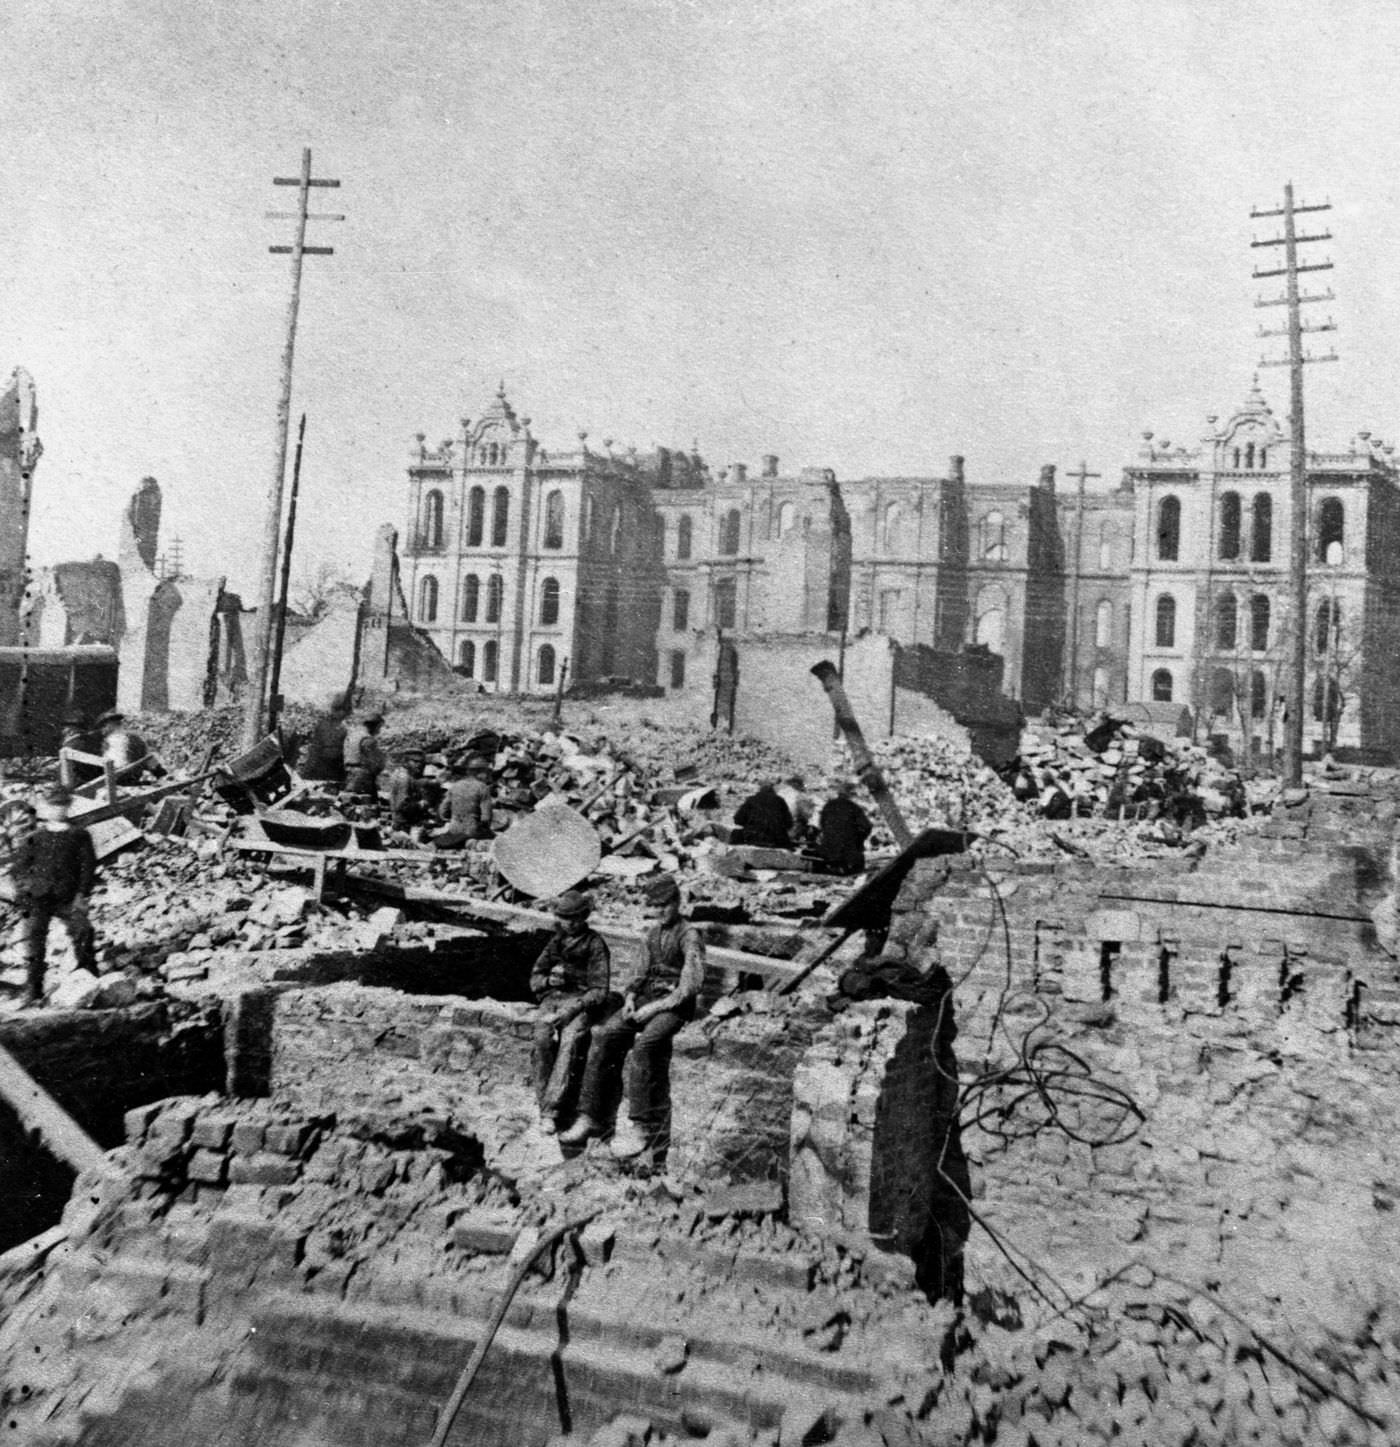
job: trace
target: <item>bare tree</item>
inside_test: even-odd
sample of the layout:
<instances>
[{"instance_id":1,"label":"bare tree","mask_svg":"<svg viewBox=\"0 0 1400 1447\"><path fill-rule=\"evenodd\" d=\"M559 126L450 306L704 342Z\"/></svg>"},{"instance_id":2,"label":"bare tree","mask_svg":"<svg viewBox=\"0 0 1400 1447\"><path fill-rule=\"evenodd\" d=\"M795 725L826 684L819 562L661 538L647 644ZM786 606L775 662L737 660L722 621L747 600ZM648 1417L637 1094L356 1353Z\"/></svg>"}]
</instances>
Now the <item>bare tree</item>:
<instances>
[{"instance_id":1,"label":"bare tree","mask_svg":"<svg viewBox=\"0 0 1400 1447\"><path fill-rule=\"evenodd\" d=\"M294 611L314 620L323 617L339 594L355 590L345 566L323 561L310 570L303 571L291 589L289 603Z\"/></svg>"}]
</instances>

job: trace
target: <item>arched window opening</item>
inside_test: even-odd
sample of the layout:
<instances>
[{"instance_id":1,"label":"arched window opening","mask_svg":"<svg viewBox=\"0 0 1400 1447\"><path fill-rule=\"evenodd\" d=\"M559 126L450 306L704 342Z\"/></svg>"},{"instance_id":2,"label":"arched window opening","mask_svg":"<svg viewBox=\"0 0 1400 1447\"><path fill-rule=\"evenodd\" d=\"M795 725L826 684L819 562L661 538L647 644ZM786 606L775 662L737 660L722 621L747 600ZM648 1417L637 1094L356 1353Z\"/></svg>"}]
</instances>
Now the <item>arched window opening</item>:
<instances>
[{"instance_id":1,"label":"arched window opening","mask_svg":"<svg viewBox=\"0 0 1400 1447\"><path fill-rule=\"evenodd\" d=\"M475 643L469 640L464 640L459 644L458 655L458 668L468 677L473 677L475 670Z\"/></svg>"},{"instance_id":2,"label":"arched window opening","mask_svg":"<svg viewBox=\"0 0 1400 1447\"><path fill-rule=\"evenodd\" d=\"M1234 560L1240 558L1241 548L1242 512L1240 495L1232 491L1223 494L1220 500L1219 557L1223 560Z\"/></svg>"},{"instance_id":3,"label":"arched window opening","mask_svg":"<svg viewBox=\"0 0 1400 1447\"><path fill-rule=\"evenodd\" d=\"M437 579L431 575L423 578L420 584L419 599L419 617L421 621L431 623L436 621L438 605L439 587Z\"/></svg>"},{"instance_id":4,"label":"arched window opening","mask_svg":"<svg viewBox=\"0 0 1400 1447\"><path fill-rule=\"evenodd\" d=\"M737 581L733 578L723 578L717 580L714 587L714 606L716 626L721 629L734 629L737 625Z\"/></svg>"},{"instance_id":5,"label":"arched window opening","mask_svg":"<svg viewBox=\"0 0 1400 1447\"><path fill-rule=\"evenodd\" d=\"M609 537L609 550L611 554L616 555L620 548L622 529L622 515L620 506L614 506L611 519Z\"/></svg>"},{"instance_id":6,"label":"arched window opening","mask_svg":"<svg viewBox=\"0 0 1400 1447\"><path fill-rule=\"evenodd\" d=\"M1240 469L1241 463L1241 450L1238 446L1233 449L1233 457L1232 465L1235 470Z\"/></svg>"},{"instance_id":7,"label":"arched window opening","mask_svg":"<svg viewBox=\"0 0 1400 1447\"><path fill-rule=\"evenodd\" d=\"M1254 670L1251 674L1250 688L1251 696L1251 717L1256 720L1261 720L1265 717L1268 706L1268 688L1265 674L1259 670Z\"/></svg>"},{"instance_id":8,"label":"arched window opening","mask_svg":"<svg viewBox=\"0 0 1400 1447\"><path fill-rule=\"evenodd\" d=\"M444 506L442 493L435 489L429 492L424 499L422 513L420 536L421 546L427 549L441 549L443 545L443 528Z\"/></svg>"},{"instance_id":9,"label":"arched window opening","mask_svg":"<svg viewBox=\"0 0 1400 1447\"><path fill-rule=\"evenodd\" d=\"M1260 470L1264 470L1267 465L1267 448L1261 446L1258 453L1258 465Z\"/></svg>"},{"instance_id":10,"label":"arched window opening","mask_svg":"<svg viewBox=\"0 0 1400 1447\"><path fill-rule=\"evenodd\" d=\"M1257 652L1268 651L1271 615L1270 599L1265 595L1256 594L1251 597L1250 605L1251 625L1251 650Z\"/></svg>"},{"instance_id":11,"label":"arched window opening","mask_svg":"<svg viewBox=\"0 0 1400 1447\"><path fill-rule=\"evenodd\" d=\"M590 546L595 542L595 525L596 517L594 496L590 495L585 499L584 518L584 533L585 543Z\"/></svg>"},{"instance_id":12,"label":"arched window opening","mask_svg":"<svg viewBox=\"0 0 1400 1447\"><path fill-rule=\"evenodd\" d=\"M1334 566L1341 562L1344 552L1344 506L1339 498L1324 498L1320 505L1317 517L1317 538L1316 555L1318 560Z\"/></svg>"},{"instance_id":13,"label":"arched window opening","mask_svg":"<svg viewBox=\"0 0 1400 1447\"><path fill-rule=\"evenodd\" d=\"M470 489L468 498L467 537L466 542L467 546L480 546L483 542L485 506L485 489L480 486L475 486Z\"/></svg>"},{"instance_id":14,"label":"arched window opening","mask_svg":"<svg viewBox=\"0 0 1400 1447\"><path fill-rule=\"evenodd\" d=\"M976 620L975 643L986 645L992 653L1000 654L1004 651L1005 628L1005 612L1001 607L992 606L979 613Z\"/></svg>"},{"instance_id":15,"label":"arched window opening","mask_svg":"<svg viewBox=\"0 0 1400 1447\"><path fill-rule=\"evenodd\" d=\"M894 552L898 550L900 529L901 511L900 505L896 502L891 502L884 511L883 530L883 544L885 552Z\"/></svg>"},{"instance_id":16,"label":"arched window opening","mask_svg":"<svg viewBox=\"0 0 1400 1447\"><path fill-rule=\"evenodd\" d=\"M689 614L690 594L688 590L676 589L673 596L673 632L683 632L689 627Z\"/></svg>"},{"instance_id":17,"label":"arched window opening","mask_svg":"<svg viewBox=\"0 0 1400 1447\"><path fill-rule=\"evenodd\" d=\"M479 606L480 580L476 574L469 574L463 579L461 594L461 621L469 623L476 623Z\"/></svg>"},{"instance_id":18,"label":"arched window opening","mask_svg":"<svg viewBox=\"0 0 1400 1447\"><path fill-rule=\"evenodd\" d=\"M486 604L485 623L496 623L500 621L502 609L504 587L503 578L499 575L493 575L488 579Z\"/></svg>"},{"instance_id":19,"label":"arched window opening","mask_svg":"<svg viewBox=\"0 0 1400 1447\"><path fill-rule=\"evenodd\" d=\"M543 546L547 549L562 549L564 544L564 500L562 491L555 489L546 496Z\"/></svg>"},{"instance_id":20,"label":"arched window opening","mask_svg":"<svg viewBox=\"0 0 1400 1447\"><path fill-rule=\"evenodd\" d=\"M1101 531L1098 546L1098 567L1100 571L1108 571L1112 569L1113 549L1115 538L1115 531L1106 526Z\"/></svg>"},{"instance_id":21,"label":"arched window opening","mask_svg":"<svg viewBox=\"0 0 1400 1447\"><path fill-rule=\"evenodd\" d=\"M997 509L984 514L980 524L981 538L981 557L987 561L1005 561L1008 556L1005 515Z\"/></svg>"},{"instance_id":22,"label":"arched window opening","mask_svg":"<svg viewBox=\"0 0 1400 1447\"><path fill-rule=\"evenodd\" d=\"M499 661L499 644L493 640L487 642L482 648L482 678L484 682L493 683L498 681Z\"/></svg>"},{"instance_id":23,"label":"arched window opening","mask_svg":"<svg viewBox=\"0 0 1400 1447\"><path fill-rule=\"evenodd\" d=\"M1104 708L1109 703L1110 682L1110 675L1107 667L1100 665L1094 669L1092 681L1092 703L1095 708Z\"/></svg>"},{"instance_id":24,"label":"arched window opening","mask_svg":"<svg viewBox=\"0 0 1400 1447\"><path fill-rule=\"evenodd\" d=\"M1270 494L1260 493L1254 497L1252 507L1251 562L1267 562L1271 560L1272 548L1272 498Z\"/></svg>"},{"instance_id":25,"label":"arched window opening","mask_svg":"<svg viewBox=\"0 0 1400 1447\"><path fill-rule=\"evenodd\" d=\"M1238 616L1238 606L1236 597L1230 593L1226 593L1216 603L1216 648L1223 650L1233 650L1237 644Z\"/></svg>"},{"instance_id":26,"label":"arched window opening","mask_svg":"<svg viewBox=\"0 0 1400 1447\"><path fill-rule=\"evenodd\" d=\"M679 560L687 560L691 557L693 526L691 515L683 514L678 518L677 531L676 555Z\"/></svg>"},{"instance_id":27,"label":"arched window opening","mask_svg":"<svg viewBox=\"0 0 1400 1447\"><path fill-rule=\"evenodd\" d=\"M1341 622L1341 606L1339 601L1324 600L1319 606L1316 612L1315 631L1315 646L1318 654L1324 654L1340 642Z\"/></svg>"},{"instance_id":28,"label":"arched window opening","mask_svg":"<svg viewBox=\"0 0 1400 1447\"><path fill-rule=\"evenodd\" d=\"M1209 710L1214 715L1222 715L1228 718L1232 713L1234 701L1234 677L1230 670L1223 668L1217 668L1211 673Z\"/></svg>"},{"instance_id":29,"label":"arched window opening","mask_svg":"<svg viewBox=\"0 0 1400 1447\"><path fill-rule=\"evenodd\" d=\"M790 501L786 501L779 507L777 519L777 534L780 539L791 531L795 524L796 516L795 504Z\"/></svg>"},{"instance_id":30,"label":"arched window opening","mask_svg":"<svg viewBox=\"0 0 1400 1447\"><path fill-rule=\"evenodd\" d=\"M1161 595L1156 602L1155 633L1156 647L1171 648L1175 647L1176 617L1176 601L1171 595Z\"/></svg>"},{"instance_id":31,"label":"arched window opening","mask_svg":"<svg viewBox=\"0 0 1400 1447\"><path fill-rule=\"evenodd\" d=\"M1312 710L1314 720L1323 723L1335 723L1342 711L1342 694L1337 680L1321 674L1315 680L1313 691Z\"/></svg>"},{"instance_id":32,"label":"arched window opening","mask_svg":"<svg viewBox=\"0 0 1400 1447\"><path fill-rule=\"evenodd\" d=\"M1255 451L1254 442L1247 443L1245 451L1245 469L1253 469L1254 465Z\"/></svg>"},{"instance_id":33,"label":"arched window opening","mask_svg":"<svg viewBox=\"0 0 1400 1447\"><path fill-rule=\"evenodd\" d=\"M1157 545L1157 554L1160 561L1177 561L1179 556L1180 538L1181 507L1180 500L1174 496L1167 496L1160 502L1158 510Z\"/></svg>"},{"instance_id":34,"label":"arched window opening","mask_svg":"<svg viewBox=\"0 0 1400 1447\"><path fill-rule=\"evenodd\" d=\"M558 579L549 576L543 582L541 591L540 622L542 626L552 626L558 623L560 605L560 585Z\"/></svg>"},{"instance_id":35,"label":"arched window opening","mask_svg":"<svg viewBox=\"0 0 1400 1447\"><path fill-rule=\"evenodd\" d=\"M1109 600L1105 599L1098 603L1095 616L1095 646L1102 649L1111 647L1112 637L1113 607Z\"/></svg>"},{"instance_id":36,"label":"arched window opening","mask_svg":"<svg viewBox=\"0 0 1400 1447\"><path fill-rule=\"evenodd\" d=\"M491 542L492 547L502 547L506 545L509 521L510 493L508 487L502 486L495 489L493 499Z\"/></svg>"},{"instance_id":37,"label":"arched window opening","mask_svg":"<svg viewBox=\"0 0 1400 1447\"><path fill-rule=\"evenodd\" d=\"M739 553L741 536L741 515L739 509L731 509L725 515L722 522L719 544L719 552L726 556L735 556Z\"/></svg>"},{"instance_id":38,"label":"arched window opening","mask_svg":"<svg viewBox=\"0 0 1400 1447\"><path fill-rule=\"evenodd\" d=\"M553 685L555 678L556 654L552 645L544 644L539 649L537 659L537 681L539 685Z\"/></svg>"},{"instance_id":39,"label":"arched window opening","mask_svg":"<svg viewBox=\"0 0 1400 1447\"><path fill-rule=\"evenodd\" d=\"M1166 669L1158 669L1151 675L1151 692L1153 701L1168 702L1173 701L1173 677L1170 671Z\"/></svg>"}]
</instances>

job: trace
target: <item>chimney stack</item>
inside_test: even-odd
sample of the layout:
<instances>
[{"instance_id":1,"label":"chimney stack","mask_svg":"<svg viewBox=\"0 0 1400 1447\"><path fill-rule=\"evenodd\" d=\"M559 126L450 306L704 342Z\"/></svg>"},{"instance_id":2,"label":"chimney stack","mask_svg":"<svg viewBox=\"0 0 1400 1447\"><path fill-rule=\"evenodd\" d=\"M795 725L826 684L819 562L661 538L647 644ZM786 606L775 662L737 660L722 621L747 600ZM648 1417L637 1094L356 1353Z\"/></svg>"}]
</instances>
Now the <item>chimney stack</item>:
<instances>
[{"instance_id":1,"label":"chimney stack","mask_svg":"<svg viewBox=\"0 0 1400 1447\"><path fill-rule=\"evenodd\" d=\"M1039 485L1044 489L1051 492L1055 491L1056 471L1056 464L1043 464L1040 471Z\"/></svg>"},{"instance_id":2,"label":"chimney stack","mask_svg":"<svg viewBox=\"0 0 1400 1447\"><path fill-rule=\"evenodd\" d=\"M762 459L763 467L762 476L772 478L778 475L779 457L774 454L765 454Z\"/></svg>"},{"instance_id":3,"label":"chimney stack","mask_svg":"<svg viewBox=\"0 0 1400 1447\"><path fill-rule=\"evenodd\" d=\"M960 483L964 481L964 457L960 455L951 455L949 465L949 480Z\"/></svg>"},{"instance_id":4,"label":"chimney stack","mask_svg":"<svg viewBox=\"0 0 1400 1447\"><path fill-rule=\"evenodd\" d=\"M737 483L744 483L747 479L747 464L735 462L732 466L733 480Z\"/></svg>"}]
</instances>

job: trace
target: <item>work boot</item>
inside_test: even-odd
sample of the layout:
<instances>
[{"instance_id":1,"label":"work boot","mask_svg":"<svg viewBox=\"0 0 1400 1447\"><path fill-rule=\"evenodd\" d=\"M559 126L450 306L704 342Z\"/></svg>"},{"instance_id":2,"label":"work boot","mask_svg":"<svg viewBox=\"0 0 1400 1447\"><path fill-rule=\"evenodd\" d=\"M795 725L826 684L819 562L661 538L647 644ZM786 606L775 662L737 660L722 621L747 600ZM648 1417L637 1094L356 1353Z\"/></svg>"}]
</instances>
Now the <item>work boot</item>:
<instances>
[{"instance_id":1,"label":"work boot","mask_svg":"<svg viewBox=\"0 0 1400 1447\"><path fill-rule=\"evenodd\" d=\"M558 1135L560 1145L570 1145L581 1144L591 1137L600 1133L599 1127L593 1119L585 1114L580 1114L570 1128Z\"/></svg>"},{"instance_id":2,"label":"work boot","mask_svg":"<svg viewBox=\"0 0 1400 1447\"><path fill-rule=\"evenodd\" d=\"M628 1120L619 1124L615 1130L611 1146L612 1154L619 1159L628 1159L638 1156L648 1149L648 1141L633 1120Z\"/></svg>"}]
</instances>

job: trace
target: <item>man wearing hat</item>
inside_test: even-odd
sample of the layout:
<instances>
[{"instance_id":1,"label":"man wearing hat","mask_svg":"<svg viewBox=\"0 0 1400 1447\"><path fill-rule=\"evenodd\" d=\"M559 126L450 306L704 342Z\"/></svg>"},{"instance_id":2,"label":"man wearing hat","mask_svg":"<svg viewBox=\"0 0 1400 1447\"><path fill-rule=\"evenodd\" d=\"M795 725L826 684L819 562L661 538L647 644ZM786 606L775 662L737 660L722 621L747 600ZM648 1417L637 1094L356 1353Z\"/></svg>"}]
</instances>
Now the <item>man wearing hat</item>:
<instances>
[{"instance_id":1,"label":"man wearing hat","mask_svg":"<svg viewBox=\"0 0 1400 1447\"><path fill-rule=\"evenodd\" d=\"M384 769L386 761L384 751L378 737L384 723L384 716L377 711L370 711L362 716L356 725L347 732L344 749L345 791L350 794L377 797L378 778Z\"/></svg>"},{"instance_id":2,"label":"man wearing hat","mask_svg":"<svg viewBox=\"0 0 1400 1447\"><path fill-rule=\"evenodd\" d=\"M337 694L331 701L328 709L317 717L304 748L299 771L303 778L343 785L345 778L345 748L347 737L346 717L350 706L348 697Z\"/></svg>"},{"instance_id":3,"label":"man wearing hat","mask_svg":"<svg viewBox=\"0 0 1400 1447\"><path fill-rule=\"evenodd\" d=\"M473 756L464 760L459 758L451 763L448 770L450 781L440 808L441 816L448 827L432 839L436 849L457 849L469 840L492 839L491 826L493 795L491 787L491 766L489 761L479 756Z\"/></svg>"},{"instance_id":4,"label":"man wearing hat","mask_svg":"<svg viewBox=\"0 0 1400 1447\"><path fill-rule=\"evenodd\" d=\"M423 784L426 755L422 749L406 749L395 754L393 764L384 778L385 799L389 806L393 828L407 831L427 818L427 809Z\"/></svg>"},{"instance_id":5,"label":"man wearing hat","mask_svg":"<svg viewBox=\"0 0 1400 1447\"><path fill-rule=\"evenodd\" d=\"M90 832L69 822L70 792L58 783L47 790L38 803L40 826L21 847L16 872L16 898L23 912L28 973L27 1004L37 1005L43 1002L47 936L50 922L56 917L65 923L79 966L97 975L94 935L88 916L88 900L96 874L96 858Z\"/></svg>"},{"instance_id":6,"label":"man wearing hat","mask_svg":"<svg viewBox=\"0 0 1400 1447\"><path fill-rule=\"evenodd\" d=\"M625 995L622 1008L594 1028L580 1096L579 1115L574 1125L559 1137L562 1144L577 1144L598 1133L620 1088L623 1066L629 1052L633 1055L628 1104L629 1121L615 1129L612 1154L623 1159L649 1151L663 1155L669 1144L670 1090L669 1072L674 1035L694 1017L705 971L703 942L697 930L682 916L679 884L668 874L654 881L646 890L647 901L658 913L657 923L646 933L644 967Z\"/></svg>"},{"instance_id":7,"label":"man wearing hat","mask_svg":"<svg viewBox=\"0 0 1400 1447\"><path fill-rule=\"evenodd\" d=\"M610 992L610 954L604 939L587 925L593 903L587 895L571 890L558 897L553 905L557 929L535 963L529 983L539 1007L535 1028L533 1052L534 1082L543 1131L554 1133L585 1055L592 1026L618 1004L618 997Z\"/></svg>"},{"instance_id":8,"label":"man wearing hat","mask_svg":"<svg viewBox=\"0 0 1400 1447\"><path fill-rule=\"evenodd\" d=\"M86 716L79 710L73 708L64 715L60 747L60 781L70 788L101 776L102 770L95 765L82 763L62 756L65 749L92 755L100 754L103 746L100 737L88 724Z\"/></svg>"},{"instance_id":9,"label":"man wearing hat","mask_svg":"<svg viewBox=\"0 0 1400 1447\"><path fill-rule=\"evenodd\" d=\"M148 772L154 774L162 771L158 769L146 743L139 735L126 727L124 714L114 708L102 714L96 722L103 735L102 754L123 777L125 782L135 782Z\"/></svg>"}]
</instances>

